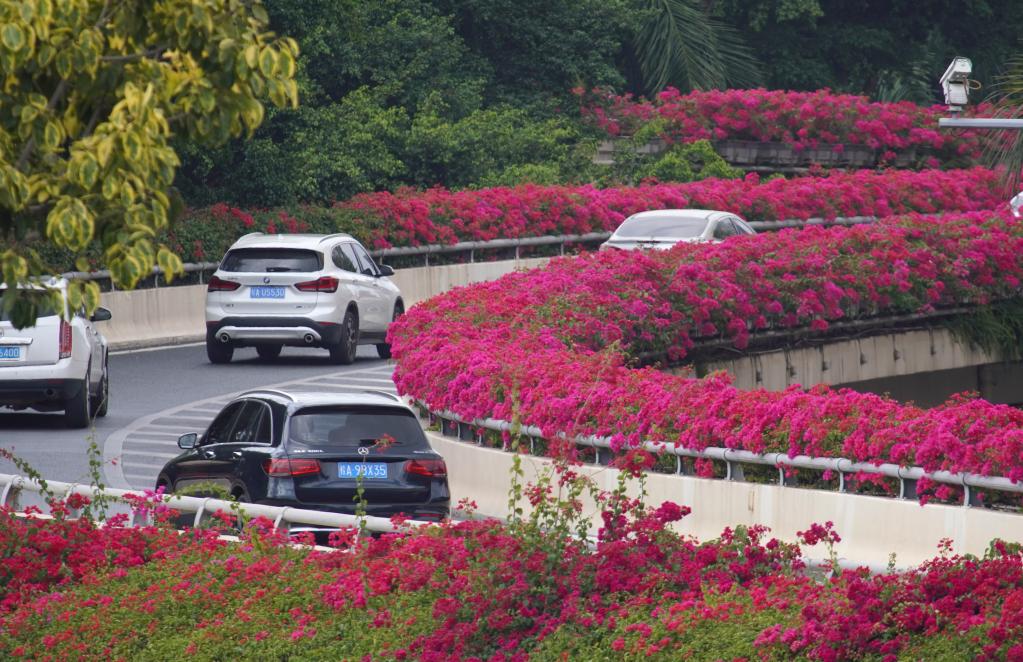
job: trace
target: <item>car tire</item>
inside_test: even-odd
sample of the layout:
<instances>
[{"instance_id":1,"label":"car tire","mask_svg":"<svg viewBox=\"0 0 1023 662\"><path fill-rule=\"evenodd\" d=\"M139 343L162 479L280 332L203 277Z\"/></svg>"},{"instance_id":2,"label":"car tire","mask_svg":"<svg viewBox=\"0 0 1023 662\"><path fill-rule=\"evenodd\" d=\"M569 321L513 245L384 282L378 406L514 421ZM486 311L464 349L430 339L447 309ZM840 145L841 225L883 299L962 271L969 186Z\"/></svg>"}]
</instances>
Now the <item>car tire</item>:
<instances>
[{"instance_id":1,"label":"car tire","mask_svg":"<svg viewBox=\"0 0 1023 662\"><path fill-rule=\"evenodd\" d=\"M214 364L225 364L230 362L233 356L234 348L230 343L223 343L216 339L212 334L208 334L206 340L206 352L209 361Z\"/></svg>"},{"instance_id":2,"label":"car tire","mask_svg":"<svg viewBox=\"0 0 1023 662\"><path fill-rule=\"evenodd\" d=\"M97 394L90 407L92 416L101 418L106 416L108 411L109 397L109 369L108 364L105 360L101 380Z\"/></svg>"},{"instance_id":3,"label":"car tire","mask_svg":"<svg viewBox=\"0 0 1023 662\"><path fill-rule=\"evenodd\" d=\"M281 344L274 344L270 345L256 345L256 351L260 359L266 361L272 361L277 359L281 354L283 347Z\"/></svg>"},{"instance_id":4,"label":"car tire","mask_svg":"<svg viewBox=\"0 0 1023 662\"><path fill-rule=\"evenodd\" d=\"M90 405L89 382L89 374L87 373L84 382L76 395L65 402L64 413L64 421L69 428L76 429L80 429L87 428L90 423Z\"/></svg>"},{"instance_id":5,"label":"car tire","mask_svg":"<svg viewBox=\"0 0 1023 662\"><path fill-rule=\"evenodd\" d=\"M349 365L354 362L358 345L359 325L358 316L352 308L346 311L344 319L341 325L341 336L338 343L329 348L331 361L336 364Z\"/></svg>"},{"instance_id":6,"label":"car tire","mask_svg":"<svg viewBox=\"0 0 1023 662\"><path fill-rule=\"evenodd\" d=\"M391 345L388 343L381 343L375 345L378 356L382 359L391 359ZM400 316L404 314L404 308L402 302L397 302L394 309L392 317L392 325Z\"/></svg>"}]
</instances>

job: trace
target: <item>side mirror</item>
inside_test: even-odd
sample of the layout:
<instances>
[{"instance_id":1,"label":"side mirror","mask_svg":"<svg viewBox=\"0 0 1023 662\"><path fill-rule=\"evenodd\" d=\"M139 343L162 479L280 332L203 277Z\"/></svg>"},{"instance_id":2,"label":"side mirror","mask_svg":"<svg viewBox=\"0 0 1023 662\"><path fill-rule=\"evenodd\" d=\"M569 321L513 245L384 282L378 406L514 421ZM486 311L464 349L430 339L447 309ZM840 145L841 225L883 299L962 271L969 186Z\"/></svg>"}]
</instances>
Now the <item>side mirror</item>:
<instances>
[{"instance_id":1,"label":"side mirror","mask_svg":"<svg viewBox=\"0 0 1023 662\"><path fill-rule=\"evenodd\" d=\"M98 307L94 312L90 318L90 321L95 322L107 321L112 318L112 314L110 310L102 307Z\"/></svg>"},{"instance_id":2,"label":"side mirror","mask_svg":"<svg viewBox=\"0 0 1023 662\"><path fill-rule=\"evenodd\" d=\"M177 443L180 448L186 450L192 449L197 445L198 437L198 433L187 433L179 437Z\"/></svg>"},{"instance_id":3,"label":"side mirror","mask_svg":"<svg viewBox=\"0 0 1023 662\"><path fill-rule=\"evenodd\" d=\"M393 268L387 265L380 264L382 265L378 265L379 275L381 277L386 277L393 276L395 272Z\"/></svg>"}]
</instances>

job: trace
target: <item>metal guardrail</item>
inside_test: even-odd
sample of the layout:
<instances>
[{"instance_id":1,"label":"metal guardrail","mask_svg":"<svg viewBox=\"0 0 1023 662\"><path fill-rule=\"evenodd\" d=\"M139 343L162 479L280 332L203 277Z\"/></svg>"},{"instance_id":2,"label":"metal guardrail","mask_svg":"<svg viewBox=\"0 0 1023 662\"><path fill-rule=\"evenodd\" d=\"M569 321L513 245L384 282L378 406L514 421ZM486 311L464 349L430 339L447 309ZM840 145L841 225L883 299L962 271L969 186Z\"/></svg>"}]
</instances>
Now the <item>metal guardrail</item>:
<instances>
[{"instance_id":1,"label":"metal guardrail","mask_svg":"<svg viewBox=\"0 0 1023 662\"><path fill-rule=\"evenodd\" d=\"M193 525L199 527L205 518L217 512L238 513L250 518L263 517L270 519L275 530L290 528L292 524L334 529L349 528L364 529L372 532L387 533L402 531L387 518L372 516L360 516L294 508L235 502L220 499L173 495L163 495L163 505L182 513L195 513ZM65 500L74 493L94 499L102 496L130 506L129 498L145 499L145 495L136 491L111 488L98 488L94 486L46 480L46 491ZM19 475L0 474L0 507L11 505L17 508L17 494L22 491L44 493L44 488L39 481ZM407 519L402 526L427 526L435 523ZM129 515L129 526L138 525L134 508Z\"/></svg>"},{"instance_id":2,"label":"metal guardrail","mask_svg":"<svg viewBox=\"0 0 1023 662\"><path fill-rule=\"evenodd\" d=\"M564 255L566 245L602 242L611 236L612 232L593 232L584 234L556 235L463 242L447 245L434 244L422 246L399 247L371 250L370 255L375 258L424 256L424 266L430 266L429 256L462 253L469 253L469 263L475 263L476 251L515 249L515 259L520 259L520 249L525 247L560 246L559 254ZM756 221L747 223L755 229L762 231L772 231L789 228L817 225L852 225L876 222L877 217L868 216L829 218L818 217L803 219L790 219L775 221ZM110 273L107 269L94 272L72 271L61 275L70 280L110 280ZM202 273L215 270L220 262L185 263L184 268L185 273L199 273L202 284ZM164 272L158 267L154 267L148 276L157 276ZM154 287L158 287L158 279L154 279Z\"/></svg>"},{"instance_id":3,"label":"metal guardrail","mask_svg":"<svg viewBox=\"0 0 1023 662\"><path fill-rule=\"evenodd\" d=\"M899 480L899 499L917 499L916 484L922 478L945 485L964 488L963 507L980 506L977 489L1023 494L1023 484L1004 477L992 477L969 473L954 473L946 471L928 472L920 467L904 467L890 463L875 464L855 461L844 458L827 458L804 456L791 457L782 453L757 454L749 451L717 447L711 447L701 450L689 449L670 442L645 441L641 447L645 450L654 453L664 453L676 456L676 475L688 475L681 458L703 459L725 463L725 480L744 481L743 464L776 467L780 486L792 485L785 475L786 468L811 470L838 474L838 492L848 492L846 474L871 474ZM481 439L474 434L476 429L515 433L526 437L529 441L531 454L536 454L535 441L548 439L537 426L514 426L506 421L491 418L468 421L450 411L432 412L422 401L415 401L416 405L440 422L442 434L466 441L476 440L477 445L481 445ZM588 436L574 438L575 445L596 449L597 464L606 465L612 457L610 438L605 437ZM568 438L562 433L557 436L562 439Z\"/></svg>"}]
</instances>

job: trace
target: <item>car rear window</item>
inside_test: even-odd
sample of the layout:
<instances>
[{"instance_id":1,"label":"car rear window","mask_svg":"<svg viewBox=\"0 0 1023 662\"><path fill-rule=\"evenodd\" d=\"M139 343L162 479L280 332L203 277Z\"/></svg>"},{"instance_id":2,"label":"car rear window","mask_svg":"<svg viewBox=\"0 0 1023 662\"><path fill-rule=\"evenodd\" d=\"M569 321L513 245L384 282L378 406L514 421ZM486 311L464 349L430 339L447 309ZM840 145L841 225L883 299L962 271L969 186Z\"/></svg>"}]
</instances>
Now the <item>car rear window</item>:
<instances>
[{"instance_id":1,"label":"car rear window","mask_svg":"<svg viewBox=\"0 0 1023 662\"><path fill-rule=\"evenodd\" d=\"M37 319L54 316L58 314L49 298L43 297L38 297ZM5 304L4 297L8 288L0 288L0 322L10 321L10 313Z\"/></svg>"},{"instance_id":2,"label":"car rear window","mask_svg":"<svg viewBox=\"0 0 1023 662\"><path fill-rule=\"evenodd\" d=\"M322 253L305 249L279 248L243 248L228 251L220 266L221 271L236 272L314 272L321 270L323 265L323 258Z\"/></svg>"},{"instance_id":3,"label":"car rear window","mask_svg":"<svg viewBox=\"0 0 1023 662\"><path fill-rule=\"evenodd\" d=\"M707 219L699 217L689 217L677 215L659 215L628 219L621 225L615 233L616 237L631 238L648 237L693 238L700 236L704 231L707 225Z\"/></svg>"},{"instance_id":4,"label":"car rear window","mask_svg":"<svg viewBox=\"0 0 1023 662\"><path fill-rule=\"evenodd\" d=\"M402 450L426 449L428 445L418 421L412 413L404 410L385 407L372 408L362 407L312 407L300 410L292 415L289 422L287 444L289 448L304 448L329 450L351 450L363 446L393 447Z\"/></svg>"}]
</instances>

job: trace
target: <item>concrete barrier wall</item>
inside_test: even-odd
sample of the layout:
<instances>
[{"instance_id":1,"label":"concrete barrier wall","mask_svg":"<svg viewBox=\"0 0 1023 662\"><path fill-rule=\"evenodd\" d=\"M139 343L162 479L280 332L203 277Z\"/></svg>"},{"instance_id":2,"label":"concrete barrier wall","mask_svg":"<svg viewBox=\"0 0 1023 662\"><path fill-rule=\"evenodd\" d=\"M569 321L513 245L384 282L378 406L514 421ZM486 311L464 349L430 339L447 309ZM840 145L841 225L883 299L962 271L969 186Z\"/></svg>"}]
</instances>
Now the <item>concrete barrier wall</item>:
<instances>
[{"instance_id":1,"label":"concrete barrier wall","mask_svg":"<svg viewBox=\"0 0 1023 662\"><path fill-rule=\"evenodd\" d=\"M177 287L163 287L143 290L107 292L101 295L101 305L110 309L113 316L112 320L101 324L100 328L115 350L201 340L205 337L204 305L206 288L203 284ZM408 307L455 287L493 279L516 270L539 267L547 262L547 258L530 259L411 268L397 271L393 279L402 291L404 300Z\"/></svg>"},{"instance_id":2,"label":"concrete barrier wall","mask_svg":"<svg viewBox=\"0 0 1023 662\"><path fill-rule=\"evenodd\" d=\"M922 507L918 502L807 489L660 474L648 475L646 504L657 506L666 500L691 507L693 511L676 529L704 541L718 537L727 526L761 524L770 528L774 537L795 543L797 531L806 530L813 523L833 522L843 541L835 547L839 556L859 563L885 566L892 552L897 553L896 564L901 567L916 565L938 555L938 543L945 538L953 540L953 552L982 555L993 538L1023 541L1023 516L977 508L931 504ZM513 455L428 432L432 447L446 459L453 503L464 497L476 501L481 514L507 518ZM603 491L616 488L618 470L588 464L579 471L592 478ZM551 461L523 454L521 458L525 483L533 482ZM600 523L594 502L585 499L584 514L592 518L594 534ZM806 550L811 557L824 556L824 549ZM529 512L529 503L520 504Z\"/></svg>"}]
</instances>

